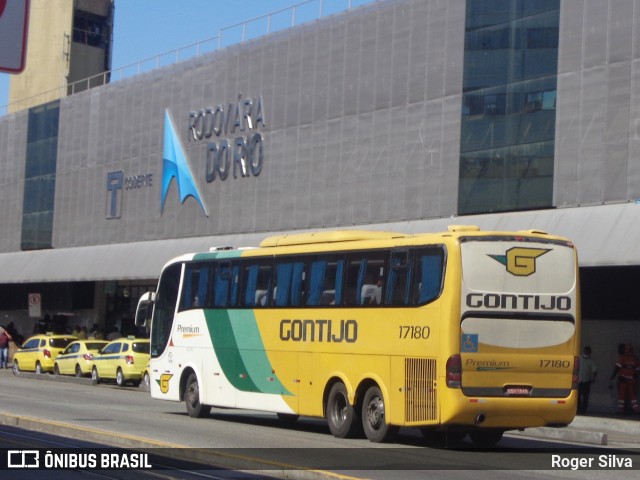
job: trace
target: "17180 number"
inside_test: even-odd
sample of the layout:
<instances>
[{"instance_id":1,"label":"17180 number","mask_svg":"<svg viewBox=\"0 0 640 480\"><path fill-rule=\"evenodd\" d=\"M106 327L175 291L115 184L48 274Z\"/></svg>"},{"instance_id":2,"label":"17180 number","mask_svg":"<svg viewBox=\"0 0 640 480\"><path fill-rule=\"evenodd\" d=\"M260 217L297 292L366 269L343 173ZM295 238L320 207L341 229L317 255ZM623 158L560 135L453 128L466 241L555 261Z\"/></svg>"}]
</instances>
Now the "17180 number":
<instances>
[{"instance_id":1,"label":"17180 number","mask_svg":"<svg viewBox=\"0 0 640 480\"><path fill-rule=\"evenodd\" d=\"M540 362L539 366L542 368L564 368L562 369L570 368L571 364L571 362L567 360L553 359L549 359L551 360L540 360Z\"/></svg>"},{"instance_id":2,"label":"17180 number","mask_svg":"<svg viewBox=\"0 0 640 480\"><path fill-rule=\"evenodd\" d=\"M399 328L399 339L428 339L430 336L430 326L413 326L401 325Z\"/></svg>"}]
</instances>

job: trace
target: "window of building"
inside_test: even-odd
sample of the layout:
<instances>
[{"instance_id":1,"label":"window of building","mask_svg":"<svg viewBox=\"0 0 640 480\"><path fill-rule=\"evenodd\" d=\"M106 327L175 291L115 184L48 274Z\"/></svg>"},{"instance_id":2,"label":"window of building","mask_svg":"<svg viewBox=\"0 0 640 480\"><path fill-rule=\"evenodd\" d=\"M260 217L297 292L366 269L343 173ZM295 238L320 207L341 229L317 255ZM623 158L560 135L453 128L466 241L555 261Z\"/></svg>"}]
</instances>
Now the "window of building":
<instances>
[{"instance_id":1,"label":"window of building","mask_svg":"<svg viewBox=\"0 0 640 480\"><path fill-rule=\"evenodd\" d=\"M462 102L458 214L469 214L547 208L552 207L553 193L553 173L559 26L559 0L468 0L466 4L463 88L464 93Z\"/></svg>"},{"instance_id":2,"label":"window of building","mask_svg":"<svg viewBox=\"0 0 640 480\"><path fill-rule=\"evenodd\" d=\"M21 250L30 250L52 248L53 219L56 175L59 108L59 100L29 109L23 208Z\"/></svg>"},{"instance_id":3,"label":"window of building","mask_svg":"<svg viewBox=\"0 0 640 480\"><path fill-rule=\"evenodd\" d=\"M107 48L109 41L110 29L106 17L99 16L79 10L75 12L73 30L73 41L78 43L101 48Z\"/></svg>"}]
</instances>

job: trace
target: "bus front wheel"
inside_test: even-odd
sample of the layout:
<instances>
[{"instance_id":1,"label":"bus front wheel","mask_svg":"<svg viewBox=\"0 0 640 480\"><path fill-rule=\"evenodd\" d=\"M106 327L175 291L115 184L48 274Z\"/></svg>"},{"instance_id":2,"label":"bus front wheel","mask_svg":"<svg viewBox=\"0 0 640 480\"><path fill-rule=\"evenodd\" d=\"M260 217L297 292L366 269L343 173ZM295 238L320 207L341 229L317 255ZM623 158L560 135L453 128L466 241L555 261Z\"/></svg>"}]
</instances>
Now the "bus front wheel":
<instances>
[{"instance_id":1,"label":"bus front wheel","mask_svg":"<svg viewBox=\"0 0 640 480\"><path fill-rule=\"evenodd\" d=\"M359 433L360 425L358 416L353 406L349 403L347 389L343 383L339 382L333 385L327 398L326 411L326 415L331 433L338 438L347 438L352 437Z\"/></svg>"},{"instance_id":2,"label":"bus front wheel","mask_svg":"<svg viewBox=\"0 0 640 480\"><path fill-rule=\"evenodd\" d=\"M211 407L200 403L199 386L195 373L191 373L185 385L184 396L187 411L190 417L197 418L201 418L210 414Z\"/></svg>"},{"instance_id":3,"label":"bus front wheel","mask_svg":"<svg viewBox=\"0 0 640 480\"><path fill-rule=\"evenodd\" d=\"M362 417L363 426L366 437L372 442L378 443L390 441L395 437L399 429L397 426L392 426L387 423L384 400L381 390L376 386L372 386L366 391L363 402Z\"/></svg>"}]
</instances>

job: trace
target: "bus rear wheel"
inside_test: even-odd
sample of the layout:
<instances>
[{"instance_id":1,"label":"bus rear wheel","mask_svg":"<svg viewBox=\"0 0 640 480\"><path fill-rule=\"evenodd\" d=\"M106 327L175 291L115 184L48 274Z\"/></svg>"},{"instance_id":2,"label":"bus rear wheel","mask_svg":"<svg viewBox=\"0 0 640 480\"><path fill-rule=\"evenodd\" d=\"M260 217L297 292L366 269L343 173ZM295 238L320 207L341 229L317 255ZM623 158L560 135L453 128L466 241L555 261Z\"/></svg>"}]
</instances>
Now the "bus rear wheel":
<instances>
[{"instance_id":1,"label":"bus rear wheel","mask_svg":"<svg viewBox=\"0 0 640 480\"><path fill-rule=\"evenodd\" d=\"M381 390L376 386L372 386L366 392L364 398L362 412L362 419L365 436L372 442L379 443L390 441L395 437L400 427L390 425L387 423L384 399Z\"/></svg>"},{"instance_id":2,"label":"bus rear wheel","mask_svg":"<svg viewBox=\"0 0 640 480\"><path fill-rule=\"evenodd\" d=\"M201 418L209 415L211 407L200 403L199 386L197 378L195 373L191 373L186 382L183 396L185 401L187 412L191 418Z\"/></svg>"},{"instance_id":3,"label":"bus rear wheel","mask_svg":"<svg viewBox=\"0 0 640 480\"><path fill-rule=\"evenodd\" d=\"M339 382L333 385L329 392L326 405L326 415L331 433L338 438L347 438L355 436L360 432L360 423L359 418L355 409L349 402L347 390L343 383Z\"/></svg>"}]
</instances>

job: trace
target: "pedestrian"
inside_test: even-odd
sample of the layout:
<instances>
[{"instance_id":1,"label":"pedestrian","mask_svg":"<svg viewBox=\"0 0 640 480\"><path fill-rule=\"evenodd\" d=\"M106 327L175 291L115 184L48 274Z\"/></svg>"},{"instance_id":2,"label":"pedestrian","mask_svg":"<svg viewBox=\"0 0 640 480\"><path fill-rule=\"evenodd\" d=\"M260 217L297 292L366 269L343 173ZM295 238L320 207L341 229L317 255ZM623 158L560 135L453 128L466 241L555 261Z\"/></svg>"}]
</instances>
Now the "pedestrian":
<instances>
[{"instance_id":1,"label":"pedestrian","mask_svg":"<svg viewBox=\"0 0 640 480\"><path fill-rule=\"evenodd\" d=\"M0 326L0 368L8 368L8 358L9 342L12 338L5 328Z\"/></svg>"},{"instance_id":2,"label":"pedestrian","mask_svg":"<svg viewBox=\"0 0 640 480\"><path fill-rule=\"evenodd\" d=\"M92 330L89 335L89 338L94 339L104 339L104 337L103 333L99 331L97 323L94 323L92 329Z\"/></svg>"},{"instance_id":3,"label":"pedestrian","mask_svg":"<svg viewBox=\"0 0 640 480\"><path fill-rule=\"evenodd\" d=\"M583 350L583 354L580 359L579 368L578 402L578 414L584 415L587 411L591 384L596 381L597 373L597 366L591 355L592 355L592 350L590 346L585 346Z\"/></svg>"},{"instance_id":4,"label":"pedestrian","mask_svg":"<svg viewBox=\"0 0 640 480\"><path fill-rule=\"evenodd\" d=\"M618 395L617 408L617 414L624 414L626 402L628 400L634 413L640 413L640 408L636 395L637 379L637 375L640 370L640 362L635 355L631 344L620 344L618 348L619 355L610 378L610 382L609 389L613 388L612 380L617 376Z\"/></svg>"},{"instance_id":5,"label":"pedestrian","mask_svg":"<svg viewBox=\"0 0 640 480\"><path fill-rule=\"evenodd\" d=\"M110 341L117 340L115 339L121 338L121 335L117 327L113 327L112 331L107 335L106 339Z\"/></svg>"},{"instance_id":6,"label":"pedestrian","mask_svg":"<svg viewBox=\"0 0 640 480\"><path fill-rule=\"evenodd\" d=\"M87 328L86 326L82 326L79 330L77 336L78 339L87 339L88 337Z\"/></svg>"}]
</instances>

